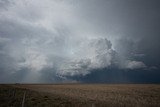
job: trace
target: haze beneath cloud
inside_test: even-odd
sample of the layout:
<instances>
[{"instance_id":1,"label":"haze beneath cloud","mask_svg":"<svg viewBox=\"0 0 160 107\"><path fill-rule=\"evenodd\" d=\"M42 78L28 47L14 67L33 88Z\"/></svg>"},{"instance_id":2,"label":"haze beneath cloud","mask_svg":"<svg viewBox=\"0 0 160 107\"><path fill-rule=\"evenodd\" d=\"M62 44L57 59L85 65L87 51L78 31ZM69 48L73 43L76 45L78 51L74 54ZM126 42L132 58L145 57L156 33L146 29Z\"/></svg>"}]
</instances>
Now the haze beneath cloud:
<instances>
[{"instance_id":1,"label":"haze beneath cloud","mask_svg":"<svg viewBox=\"0 0 160 107\"><path fill-rule=\"evenodd\" d=\"M91 73L95 70L113 67L122 70L131 70L138 69L142 70L153 69L153 68L158 69L159 65L159 62L153 63L149 56L156 56L149 52L155 50L160 46L158 42L159 37L156 35L160 34L158 30L159 26L159 8L155 7L156 3L150 5L147 0L142 2L131 0L126 2L125 0L119 1L121 0L102 0L98 1L94 0L79 1L73 0L0 0L0 82L48 82L71 81L77 81L68 77L89 75ZM155 20L158 20L157 24L155 26ZM142 43L149 40L152 42ZM149 43L153 45L148 46ZM158 49L157 53L159 53Z\"/></svg>"}]
</instances>

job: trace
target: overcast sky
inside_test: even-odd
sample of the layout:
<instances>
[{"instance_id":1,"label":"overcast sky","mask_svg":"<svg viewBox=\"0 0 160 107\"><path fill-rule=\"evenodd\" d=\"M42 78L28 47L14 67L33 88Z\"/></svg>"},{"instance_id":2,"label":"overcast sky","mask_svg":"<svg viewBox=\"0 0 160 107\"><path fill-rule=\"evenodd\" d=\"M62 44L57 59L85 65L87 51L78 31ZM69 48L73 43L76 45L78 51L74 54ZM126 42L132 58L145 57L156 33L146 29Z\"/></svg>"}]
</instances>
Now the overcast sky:
<instances>
[{"instance_id":1,"label":"overcast sky","mask_svg":"<svg viewBox=\"0 0 160 107\"><path fill-rule=\"evenodd\" d=\"M160 71L159 73L160 65L160 13L160 4L159 0L0 0L0 83L9 83L20 82L24 83L47 82L53 83L60 82L156 82L160 82Z\"/></svg>"}]
</instances>

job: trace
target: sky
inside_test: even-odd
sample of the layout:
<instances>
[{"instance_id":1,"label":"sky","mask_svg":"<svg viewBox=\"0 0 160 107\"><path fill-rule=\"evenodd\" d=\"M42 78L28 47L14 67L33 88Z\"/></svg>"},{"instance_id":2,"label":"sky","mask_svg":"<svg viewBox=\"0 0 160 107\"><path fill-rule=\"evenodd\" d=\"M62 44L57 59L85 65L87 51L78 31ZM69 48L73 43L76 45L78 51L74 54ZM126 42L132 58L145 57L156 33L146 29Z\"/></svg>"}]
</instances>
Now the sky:
<instances>
[{"instance_id":1,"label":"sky","mask_svg":"<svg viewBox=\"0 0 160 107\"><path fill-rule=\"evenodd\" d=\"M92 83L160 83L160 41L160 0L0 0L0 83L62 83L69 82Z\"/></svg>"}]
</instances>

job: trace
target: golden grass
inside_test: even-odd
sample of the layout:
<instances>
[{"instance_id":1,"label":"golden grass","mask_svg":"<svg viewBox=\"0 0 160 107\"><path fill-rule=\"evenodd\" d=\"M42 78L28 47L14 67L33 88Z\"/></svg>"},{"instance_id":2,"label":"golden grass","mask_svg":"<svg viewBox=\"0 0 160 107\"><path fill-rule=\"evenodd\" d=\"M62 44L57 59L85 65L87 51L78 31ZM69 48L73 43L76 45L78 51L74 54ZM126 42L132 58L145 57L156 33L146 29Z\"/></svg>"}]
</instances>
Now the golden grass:
<instances>
[{"instance_id":1,"label":"golden grass","mask_svg":"<svg viewBox=\"0 0 160 107\"><path fill-rule=\"evenodd\" d=\"M84 106L89 107L93 107L91 106L98 107L102 106L107 107L125 107L123 106L130 107L160 107L160 85L148 84L67 84L47 85L42 85L38 84L40 85L12 85L12 87L17 87L21 89L27 88L25 89L32 91L33 91L46 96L42 102L44 103L48 101L45 99L54 99L59 98L59 100L55 100L51 103L61 102L65 101L64 105L66 106L70 106L77 107L77 106L84 107Z\"/></svg>"}]
</instances>

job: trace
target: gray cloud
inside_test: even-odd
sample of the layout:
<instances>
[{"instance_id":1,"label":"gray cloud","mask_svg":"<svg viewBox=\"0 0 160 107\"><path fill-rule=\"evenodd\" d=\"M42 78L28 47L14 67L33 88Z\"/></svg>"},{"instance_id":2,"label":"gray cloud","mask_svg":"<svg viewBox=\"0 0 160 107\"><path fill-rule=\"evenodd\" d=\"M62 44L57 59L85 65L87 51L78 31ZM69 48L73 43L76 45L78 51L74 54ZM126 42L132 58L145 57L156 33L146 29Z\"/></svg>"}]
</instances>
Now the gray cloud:
<instances>
[{"instance_id":1,"label":"gray cloud","mask_svg":"<svg viewBox=\"0 0 160 107\"><path fill-rule=\"evenodd\" d=\"M137 61L128 61L130 60L126 61L126 63L124 67L130 69L134 69L145 68L146 66L143 62Z\"/></svg>"},{"instance_id":2,"label":"gray cloud","mask_svg":"<svg viewBox=\"0 0 160 107\"><path fill-rule=\"evenodd\" d=\"M120 69L147 69L146 61L138 59L136 55L146 57L150 53L146 50L154 47L158 47L159 43L157 42L150 46L146 43L142 44L142 41L149 40L153 36L149 36L146 29L150 29L149 25L152 23L155 25L153 19L160 17L153 12L159 11L158 9L153 7L148 3L139 3L132 1L125 2L123 1L108 1L102 0L98 2L94 0L84 1L55 1L49 0L43 1L33 0L35 1L19 0L13 0L12 2L8 1L0 0L0 46L0 73L5 77L11 78L13 75L24 75L16 79L17 81L28 82L37 82L41 80L56 81L63 79L67 80L67 76L84 75L90 74L93 69L101 69L113 66ZM157 33L154 33L154 38L158 40ZM152 31L158 32L156 31L157 25ZM143 18L149 16L148 19L143 20ZM54 77L47 76L49 73ZM147 14L145 8L149 12ZM152 18L150 15L156 16ZM0 81L4 81L3 77ZM51 77L51 80L47 79Z\"/></svg>"}]
</instances>

